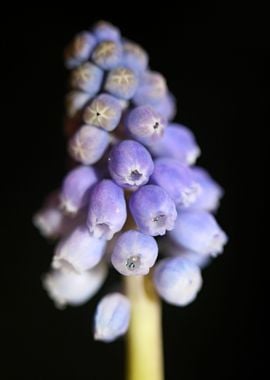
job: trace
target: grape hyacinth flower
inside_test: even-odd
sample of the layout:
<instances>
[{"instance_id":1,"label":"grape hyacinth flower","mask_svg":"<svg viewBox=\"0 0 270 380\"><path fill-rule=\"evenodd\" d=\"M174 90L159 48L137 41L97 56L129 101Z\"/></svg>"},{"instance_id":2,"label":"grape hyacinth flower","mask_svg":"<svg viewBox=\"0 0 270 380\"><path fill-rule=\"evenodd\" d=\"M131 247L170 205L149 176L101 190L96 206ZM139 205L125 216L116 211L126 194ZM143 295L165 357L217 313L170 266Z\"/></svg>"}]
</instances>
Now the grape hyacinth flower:
<instances>
[{"instance_id":1,"label":"grape hyacinth flower","mask_svg":"<svg viewBox=\"0 0 270 380\"><path fill-rule=\"evenodd\" d=\"M44 276L43 281L43 285L49 296L54 302L57 308L63 308L67 305L78 306L88 301L100 288L105 280L108 271L105 263L101 263L89 270L80 273L70 270L56 270L52 269L49 273Z\"/></svg>"},{"instance_id":2,"label":"grape hyacinth flower","mask_svg":"<svg viewBox=\"0 0 270 380\"><path fill-rule=\"evenodd\" d=\"M219 184L213 179L211 177L207 171L200 167L192 167L192 171L194 179L199 185L201 189L200 193L195 201L192 205L192 208L205 210L206 211L212 212L216 211L219 205L221 197L223 196L223 190Z\"/></svg>"},{"instance_id":3,"label":"grape hyacinth flower","mask_svg":"<svg viewBox=\"0 0 270 380\"><path fill-rule=\"evenodd\" d=\"M80 224L85 223L85 214L84 210L80 210L76 215L64 212L61 206L61 201L60 190L56 190L47 197L42 208L34 215L33 219L33 223L39 231L42 236L51 240L56 240L65 236L69 234Z\"/></svg>"},{"instance_id":4,"label":"grape hyacinth flower","mask_svg":"<svg viewBox=\"0 0 270 380\"><path fill-rule=\"evenodd\" d=\"M90 32L84 31L75 36L68 47L66 49L64 55L66 67L69 69L75 68L80 64L88 60L93 49L96 44L96 38Z\"/></svg>"},{"instance_id":5,"label":"grape hyacinth flower","mask_svg":"<svg viewBox=\"0 0 270 380\"><path fill-rule=\"evenodd\" d=\"M122 61L125 66L138 73L142 73L147 67L149 59L147 54L142 47L135 43L130 41L124 41L123 44L123 56Z\"/></svg>"},{"instance_id":6,"label":"grape hyacinth flower","mask_svg":"<svg viewBox=\"0 0 270 380\"><path fill-rule=\"evenodd\" d=\"M147 183L154 169L154 165L150 154L146 148L138 142L131 140L125 140L118 144L113 147L108 159L108 165L110 174L113 179L118 185L128 189L135 189L139 186L143 185Z\"/></svg>"},{"instance_id":7,"label":"grape hyacinth flower","mask_svg":"<svg viewBox=\"0 0 270 380\"><path fill-rule=\"evenodd\" d=\"M184 247L204 255L210 255L214 257L223 252L223 247L227 241L227 236L219 226L216 221L213 215L203 210L185 210L180 213L176 221L174 230L170 232L170 234L173 240Z\"/></svg>"},{"instance_id":8,"label":"grape hyacinth flower","mask_svg":"<svg viewBox=\"0 0 270 380\"><path fill-rule=\"evenodd\" d=\"M167 86L165 78L160 73L148 71L143 74L140 80L138 88L134 96L134 104L139 105L149 104L151 105L156 103L160 101L166 96L167 92Z\"/></svg>"},{"instance_id":9,"label":"grape hyacinth flower","mask_svg":"<svg viewBox=\"0 0 270 380\"><path fill-rule=\"evenodd\" d=\"M178 160L182 163L188 165L193 165L196 161L200 154L200 150L191 131L187 128L179 124L173 123L168 125L164 132L164 137L160 140L156 141L156 143L149 147L152 154L158 157L162 157L173 158Z\"/></svg>"},{"instance_id":10,"label":"grape hyacinth flower","mask_svg":"<svg viewBox=\"0 0 270 380\"><path fill-rule=\"evenodd\" d=\"M130 303L127 297L119 293L114 293L106 296L101 300L97 307L95 317L94 336L96 340L101 340L106 342L110 342L114 340L118 337L126 333L129 324L130 314Z\"/></svg>"},{"instance_id":11,"label":"grape hyacinth flower","mask_svg":"<svg viewBox=\"0 0 270 380\"><path fill-rule=\"evenodd\" d=\"M179 257L184 258L201 268L205 268L206 266L210 264L212 257L211 255L207 255L196 252L184 247L171 239L168 237L166 240L164 249L166 249L166 256L171 257ZM161 245L160 249L162 250L162 242Z\"/></svg>"},{"instance_id":12,"label":"grape hyacinth flower","mask_svg":"<svg viewBox=\"0 0 270 380\"><path fill-rule=\"evenodd\" d=\"M105 41L115 41L115 42L119 41L121 37L120 30L115 26L108 22L104 21L100 21L94 25L93 29L93 33L98 42Z\"/></svg>"},{"instance_id":13,"label":"grape hyacinth flower","mask_svg":"<svg viewBox=\"0 0 270 380\"><path fill-rule=\"evenodd\" d=\"M59 206L59 191L55 191L49 195L45 201L43 207L34 215L33 219L33 223L40 232L43 237L52 239L53 238L58 238L61 236L64 217L63 213L58 206Z\"/></svg>"},{"instance_id":14,"label":"grape hyacinth flower","mask_svg":"<svg viewBox=\"0 0 270 380\"><path fill-rule=\"evenodd\" d=\"M105 130L94 127L96 126L83 125L74 135L70 140L68 148L70 154L74 160L83 164L88 165L96 163L102 157L110 143L110 138L108 134Z\"/></svg>"},{"instance_id":15,"label":"grape hyacinth flower","mask_svg":"<svg viewBox=\"0 0 270 380\"><path fill-rule=\"evenodd\" d=\"M161 187L154 185L147 185L140 188L131 195L129 202L130 211L138 227L142 232L153 236L164 235L168 229L169 231L173 229L177 214L175 204L166 191Z\"/></svg>"},{"instance_id":16,"label":"grape hyacinth flower","mask_svg":"<svg viewBox=\"0 0 270 380\"><path fill-rule=\"evenodd\" d=\"M158 246L154 238L134 230L129 231L125 232L116 240L114 248L112 254L112 264L118 272L126 276L133 275L145 275L149 273L149 269L153 266L157 258L158 254Z\"/></svg>"},{"instance_id":17,"label":"grape hyacinth flower","mask_svg":"<svg viewBox=\"0 0 270 380\"><path fill-rule=\"evenodd\" d=\"M161 114L155 111L152 107L148 106L140 106L133 109L129 114L126 121L126 126L128 131L133 138L147 145L153 144L161 138L166 127L166 123Z\"/></svg>"},{"instance_id":18,"label":"grape hyacinth flower","mask_svg":"<svg viewBox=\"0 0 270 380\"><path fill-rule=\"evenodd\" d=\"M136 90L138 82L135 72L128 68L124 66L118 66L110 71L105 82L105 90L111 94L121 99L128 100L132 98Z\"/></svg>"},{"instance_id":19,"label":"grape hyacinth flower","mask_svg":"<svg viewBox=\"0 0 270 380\"><path fill-rule=\"evenodd\" d=\"M126 206L123 189L116 184L111 180L104 179L95 186L90 196L87 225L91 234L98 239L102 238L108 240L112 238L115 233L121 230L125 223L127 216Z\"/></svg>"},{"instance_id":20,"label":"grape hyacinth flower","mask_svg":"<svg viewBox=\"0 0 270 380\"><path fill-rule=\"evenodd\" d=\"M108 131L112 131L116 128L120 121L121 115L121 106L118 100L112 96L107 94L102 94L94 98L92 102L87 106L86 106L84 111L83 118L84 122L91 125L102 128Z\"/></svg>"},{"instance_id":21,"label":"grape hyacinth flower","mask_svg":"<svg viewBox=\"0 0 270 380\"><path fill-rule=\"evenodd\" d=\"M76 68L71 74L70 80L70 84L72 89L76 89L84 91L90 95L93 96L100 90L103 78L103 71L98 67L92 63L86 62Z\"/></svg>"},{"instance_id":22,"label":"grape hyacinth flower","mask_svg":"<svg viewBox=\"0 0 270 380\"><path fill-rule=\"evenodd\" d=\"M122 52L121 45L115 42L111 41L103 41L97 45L94 50L92 54L92 59L95 64L101 68L105 70L109 70L120 64L122 56Z\"/></svg>"},{"instance_id":23,"label":"grape hyacinth flower","mask_svg":"<svg viewBox=\"0 0 270 380\"><path fill-rule=\"evenodd\" d=\"M195 201L199 194L201 189L198 183L194 180L191 169L185 165L184 165L173 159L160 158L155 161L154 171L151 177L151 182L155 184L160 186L165 189L174 201L178 208L185 208L191 205Z\"/></svg>"},{"instance_id":24,"label":"grape hyacinth flower","mask_svg":"<svg viewBox=\"0 0 270 380\"><path fill-rule=\"evenodd\" d=\"M185 306L193 301L195 298L202 285L202 280L199 268L189 260L181 257L177 257L173 258L168 258L160 261L155 270L154 277L154 281L158 292L162 298L169 303L178 306Z\"/></svg>"},{"instance_id":25,"label":"grape hyacinth flower","mask_svg":"<svg viewBox=\"0 0 270 380\"><path fill-rule=\"evenodd\" d=\"M83 272L92 268L100 262L105 252L106 241L102 239L98 239L90 235L88 230L86 226L79 226L71 232L71 234L59 242L56 248L52 263L52 267L55 269L60 269L64 268L72 270L79 273Z\"/></svg>"},{"instance_id":26,"label":"grape hyacinth flower","mask_svg":"<svg viewBox=\"0 0 270 380\"><path fill-rule=\"evenodd\" d=\"M67 213L76 213L88 204L90 195L90 190L92 186L96 183L98 179L96 171L92 167L84 166L79 166L74 169L68 173L63 182L62 188L60 196L61 206Z\"/></svg>"},{"instance_id":27,"label":"grape hyacinth flower","mask_svg":"<svg viewBox=\"0 0 270 380\"><path fill-rule=\"evenodd\" d=\"M70 70L68 93L66 97L65 128L69 166L60 188L48 197L41 209L34 215L33 222L43 236L57 241L49 272L43 278L43 286L57 307L62 308L67 305L75 306L87 302L101 287L109 270L114 270L123 281L125 286L120 292L107 295L98 304L94 317L94 338L109 343L128 332L129 380L163 379L161 340L161 317L160 298L173 305L184 307L194 301L202 286L202 270L218 255L222 253L228 237L213 217L224 191L203 168L193 166L202 152L190 128L173 121L177 110L175 97L168 88L165 77L160 73L150 70L148 53L139 45L125 38L117 27L103 20L92 27L76 35L65 51L65 65Z\"/></svg>"}]
</instances>

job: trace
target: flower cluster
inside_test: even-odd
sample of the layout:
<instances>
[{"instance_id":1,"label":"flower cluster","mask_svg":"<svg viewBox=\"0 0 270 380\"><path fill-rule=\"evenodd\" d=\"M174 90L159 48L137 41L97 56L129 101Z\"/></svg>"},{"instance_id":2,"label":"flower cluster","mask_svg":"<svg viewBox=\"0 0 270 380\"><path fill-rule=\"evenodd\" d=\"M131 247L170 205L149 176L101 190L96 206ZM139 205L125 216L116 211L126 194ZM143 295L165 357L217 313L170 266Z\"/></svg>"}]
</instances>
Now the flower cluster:
<instances>
[{"instance_id":1,"label":"flower cluster","mask_svg":"<svg viewBox=\"0 0 270 380\"><path fill-rule=\"evenodd\" d=\"M50 195L42 208L34 217L34 223L44 237L58 240L53 258L50 272L44 276L43 285L58 307L82 304L95 294L104 282L110 265L123 276L147 275L150 271L158 294L167 302L179 306L185 306L194 300L202 285L201 269L214 257L221 253L227 238L212 213L217 209L223 190L204 169L193 165L200 154L200 150L192 132L185 126L172 122L176 112L175 99L168 89L165 78L159 73L149 69L148 56L141 46L122 37L118 28L106 22L98 22L92 29L77 34L65 51L65 65L70 70L69 83L70 90L66 98L66 111L65 132L68 139L67 148L72 162L70 170L62 181L61 187ZM125 333L129 325L130 303L127 297L119 293L112 293L102 299L95 314L95 339L110 341Z\"/></svg>"}]
</instances>

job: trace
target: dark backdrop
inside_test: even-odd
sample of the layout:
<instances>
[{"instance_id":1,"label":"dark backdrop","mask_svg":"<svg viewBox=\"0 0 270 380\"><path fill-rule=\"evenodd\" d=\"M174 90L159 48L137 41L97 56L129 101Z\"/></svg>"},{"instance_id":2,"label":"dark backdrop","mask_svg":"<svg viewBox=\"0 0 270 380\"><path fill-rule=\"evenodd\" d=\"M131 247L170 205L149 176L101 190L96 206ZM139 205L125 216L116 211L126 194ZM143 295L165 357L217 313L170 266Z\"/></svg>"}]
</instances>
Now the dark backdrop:
<instances>
[{"instance_id":1,"label":"dark backdrop","mask_svg":"<svg viewBox=\"0 0 270 380\"><path fill-rule=\"evenodd\" d=\"M158 9L147 15L143 9L127 3L125 15L114 17L115 13L89 10L77 4L71 9L66 8L65 15L50 13L48 17L41 11L34 17L26 17L27 12L18 20L8 16L2 30L2 60L6 65L2 72L1 82L8 85L1 90L4 97L1 122L2 183L1 188L1 237L2 276L1 321L0 329L4 355L0 373L1 378L51 379L56 378L91 379L123 379L124 341L120 340L108 345L94 342L91 334L91 320L96 302L110 288L114 278L109 279L97 297L85 306L58 312L41 287L40 276L48 269L53 248L43 240L31 224L31 217L47 193L58 186L65 171L65 143L62 131L62 117L66 75L62 62L62 50L73 34L85 28L101 17L117 24L125 35L142 44L150 54L152 68L161 72L166 76L170 88L178 100L179 110L176 120L186 124L195 132L203 153L198 163L207 167L227 191L217 218L231 239L224 254L203 272L204 286L195 303L183 309L164 305L164 335L166 370L166 379L251 379L260 378L264 367L264 289L268 278L261 275L268 253L262 249L261 241L263 196L262 167L267 151L262 145L263 109L266 104L266 61L269 56L262 17L251 8L248 14L240 10L184 6L179 9Z\"/></svg>"}]
</instances>

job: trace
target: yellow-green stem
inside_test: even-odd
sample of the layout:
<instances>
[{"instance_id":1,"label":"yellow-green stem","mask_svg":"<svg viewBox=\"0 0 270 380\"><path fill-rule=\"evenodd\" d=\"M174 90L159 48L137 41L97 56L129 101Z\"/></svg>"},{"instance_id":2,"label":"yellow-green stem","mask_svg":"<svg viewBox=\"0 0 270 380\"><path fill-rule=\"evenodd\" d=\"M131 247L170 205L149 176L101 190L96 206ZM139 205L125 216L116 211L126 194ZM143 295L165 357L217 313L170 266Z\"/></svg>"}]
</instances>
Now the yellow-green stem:
<instances>
[{"instance_id":1,"label":"yellow-green stem","mask_svg":"<svg viewBox=\"0 0 270 380\"><path fill-rule=\"evenodd\" d=\"M127 380L163 380L163 360L162 337L161 312L161 303L148 276L147 277L135 276L129 276L125 278L126 284L126 291L131 303L131 318L129 330L127 337Z\"/></svg>"}]
</instances>

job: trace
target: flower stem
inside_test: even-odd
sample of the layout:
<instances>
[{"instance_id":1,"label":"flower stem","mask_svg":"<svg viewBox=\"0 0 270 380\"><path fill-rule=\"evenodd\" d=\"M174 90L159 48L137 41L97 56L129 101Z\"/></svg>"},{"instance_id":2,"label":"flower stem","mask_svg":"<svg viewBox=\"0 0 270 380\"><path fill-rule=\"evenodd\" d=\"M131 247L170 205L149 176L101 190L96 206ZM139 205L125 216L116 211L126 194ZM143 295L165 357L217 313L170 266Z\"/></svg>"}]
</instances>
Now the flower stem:
<instances>
[{"instance_id":1,"label":"flower stem","mask_svg":"<svg viewBox=\"0 0 270 380\"><path fill-rule=\"evenodd\" d=\"M127 340L127 380L163 380L163 363L162 340L161 311L161 304L149 277L135 276L128 276L125 278L126 292L131 302L131 320Z\"/></svg>"}]
</instances>

